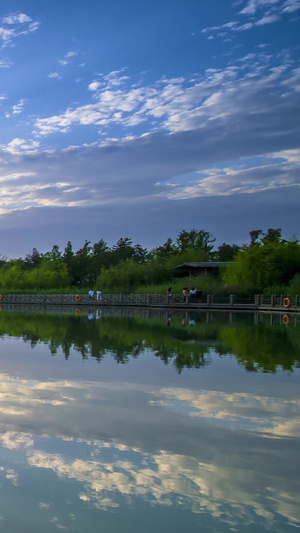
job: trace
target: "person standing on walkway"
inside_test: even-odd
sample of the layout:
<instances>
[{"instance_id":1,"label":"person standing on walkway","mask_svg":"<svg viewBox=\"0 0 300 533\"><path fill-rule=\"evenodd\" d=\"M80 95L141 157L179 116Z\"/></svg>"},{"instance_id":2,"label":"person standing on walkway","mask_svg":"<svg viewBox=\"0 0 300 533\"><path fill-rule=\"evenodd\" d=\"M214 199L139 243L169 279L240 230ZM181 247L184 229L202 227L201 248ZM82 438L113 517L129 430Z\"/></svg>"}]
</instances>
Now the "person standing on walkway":
<instances>
[{"instance_id":1,"label":"person standing on walkway","mask_svg":"<svg viewBox=\"0 0 300 533\"><path fill-rule=\"evenodd\" d=\"M196 298L197 292L195 288L193 287L190 292L191 302L191 303L195 303L196 302Z\"/></svg>"},{"instance_id":2,"label":"person standing on walkway","mask_svg":"<svg viewBox=\"0 0 300 533\"><path fill-rule=\"evenodd\" d=\"M196 291L196 296L197 302L202 302L202 297L203 293L202 289L198 288Z\"/></svg>"},{"instance_id":3,"label":"person standing on walkway","mask_svg":"<svg viewBox=\"0 0 300 533\"><path fill-rule=\"evenodd\" d=\"M185 287L183 290L183 295L186 303L189 303L189 297L190 293L189 289Z\"/></svg>"},{"instance_id":4,"label":"person standing on walkway","mask_svg":"<svg viewBox=\"0 0 300 533\"><path fill-rule=\"evenodd\" d=\"M88 295L89 295L89 299L91 302L94 298L94 290L90 289Z\"/></svg>"},{"instance_id":5,"label":"person standing on walkway","mask_svg":"<svg viewBox=\"0 0 300 533\"><path fill-rule=\"evenodd\" d=\"M168 302L169 303L171 302L173 298L172 295L172 289L170 286L167 290Z\"/></svg>"},{"instance_id":6,"label":"person standing on walkway","mask_svg":"<svg viewBox=\"0 0 300 533\"><path fill-rule=\"evenodd\" d=\"M101 290L98 289L96 292L97 301L101 301L102 299L102 294Z\"/></svg>"}]
</instances>

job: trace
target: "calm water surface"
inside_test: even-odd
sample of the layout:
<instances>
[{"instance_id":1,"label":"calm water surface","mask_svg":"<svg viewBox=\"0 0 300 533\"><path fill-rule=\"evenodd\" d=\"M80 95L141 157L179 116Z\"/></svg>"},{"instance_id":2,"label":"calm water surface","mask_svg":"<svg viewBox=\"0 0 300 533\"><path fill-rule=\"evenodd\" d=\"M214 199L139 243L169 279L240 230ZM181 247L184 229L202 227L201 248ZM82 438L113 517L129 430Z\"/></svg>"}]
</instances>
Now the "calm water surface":
<instances>
[{"instance_id":1,"label":"calm water surface","mask_svg":"<svg viewBox=\"0 0 300 533\"><path fill-rule=\"evenodd\" d=\"M51 532L59 530L74 532L229 532L296 531L300 526L300 438L300 316L291 316L288 324L282 323L282 315L171 312L163 311L108 309L88 310L15 308L2 306L0 317L0 529L6 532Z\"/></svg>"}]
</instances>

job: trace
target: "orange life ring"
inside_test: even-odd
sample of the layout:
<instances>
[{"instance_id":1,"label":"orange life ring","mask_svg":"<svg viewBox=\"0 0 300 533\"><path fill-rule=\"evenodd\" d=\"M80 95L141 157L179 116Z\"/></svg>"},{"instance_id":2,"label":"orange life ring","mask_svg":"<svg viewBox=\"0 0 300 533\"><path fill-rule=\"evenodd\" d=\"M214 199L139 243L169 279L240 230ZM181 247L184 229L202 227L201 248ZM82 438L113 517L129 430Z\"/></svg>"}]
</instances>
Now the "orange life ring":
<instances>
[{"instance_id":1,"label":"orange life ring","mask_svg":"<svg viewBox=\"0 0 300 533\"><path fill-rule=\"evenodd\" d=\"M77 294L76 297L76 301L79 301L77 302L81 301L81 295Z\"/></svg>"},{"instance_id":2,"label":"orange life ring","mask_svg":"<svg viewBox=\"0 0 300 533\"><path fill-rule=\"evenodd\" d=\"M79 315L81 312L82 311L78 308L77 307L75 311L76 315Z\"/></svg>"},{"instance_id":3,"label":"orange life ring","mask_svg":"<svg viewBox=\"0 0 300 533\"><path fill-rule=\"evenodd\" d=\"M284 315L282 319L282 323L285 325L288 325L290 321L290 319L288 315Z\"/></svg>"},{"instance_id":4,"label":"orange life ring","mask_svg":"<svg viewBox=\"0 0 300 533\"><path fill-rule=\"evenodd\" d=\"M286 308L290 307L291 303L291 302L290 298L286 297L287 298L284 298L283 302L283 306Z\"/></svg>"}]
</instances>

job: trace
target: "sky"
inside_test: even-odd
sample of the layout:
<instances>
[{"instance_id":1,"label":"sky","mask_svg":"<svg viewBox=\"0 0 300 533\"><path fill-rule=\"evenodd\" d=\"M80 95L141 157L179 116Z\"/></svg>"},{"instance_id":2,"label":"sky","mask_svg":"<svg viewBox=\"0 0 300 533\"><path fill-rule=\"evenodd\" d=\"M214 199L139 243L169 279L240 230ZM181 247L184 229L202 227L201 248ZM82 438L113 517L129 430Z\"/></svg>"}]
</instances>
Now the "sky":
<instances>
[{"instance_id":1,"label":"sky","mask_svg":"<svg viewBox=\"0 0 300 533\"><path fill-rule=\"evenodd\" d=\"M149 248L161 245L170 237L175 238L182 229L204 229L216 236L216 247L223 242L241 244L249 242L249 232L254 229L282 228L284 238L300 238L300 64L300 0L126 0L51 0L1 0L0 13L0 254L10 258L23 257L35 247L43 254L57 244L63 250L69 240L77 251L87 240L96 243L102 238L111 246L122 236Z\"/></svg>"}]
</instances>

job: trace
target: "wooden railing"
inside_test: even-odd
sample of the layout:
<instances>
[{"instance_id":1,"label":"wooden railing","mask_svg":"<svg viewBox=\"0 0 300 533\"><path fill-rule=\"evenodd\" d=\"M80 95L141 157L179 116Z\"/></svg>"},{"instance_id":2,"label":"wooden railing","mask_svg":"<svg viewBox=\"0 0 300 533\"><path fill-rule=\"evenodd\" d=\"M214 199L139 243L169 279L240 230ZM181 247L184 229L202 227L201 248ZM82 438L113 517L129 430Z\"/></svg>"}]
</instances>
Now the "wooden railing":
<instances>
[{"instance_id":1,"label":"wooden railing","mask_svg":"<svg viewBox=\"0 0 300 533\"><path fill-rule=\"evenodd\" d=\"M251 295L243 297L233 295L221 296L210 294L206 294L202 296L201 300L193 299L191 296L187 297L180 294L175 294L170 297L166 294L103 294L98 301L96 297L92 299L86 294L4 294L0 296L0 305L11 304L70 305L77 306L85 305L92 306L115 306L174 307L205 308L209 307L214 308L266 309L295 310L300 310L300 300L299 296L294 296L288 297L290 305L287 307L284 306L287 302L285 295L273 295L269 296L259 295Z\"/></svg>"}]
</instances>

